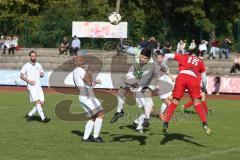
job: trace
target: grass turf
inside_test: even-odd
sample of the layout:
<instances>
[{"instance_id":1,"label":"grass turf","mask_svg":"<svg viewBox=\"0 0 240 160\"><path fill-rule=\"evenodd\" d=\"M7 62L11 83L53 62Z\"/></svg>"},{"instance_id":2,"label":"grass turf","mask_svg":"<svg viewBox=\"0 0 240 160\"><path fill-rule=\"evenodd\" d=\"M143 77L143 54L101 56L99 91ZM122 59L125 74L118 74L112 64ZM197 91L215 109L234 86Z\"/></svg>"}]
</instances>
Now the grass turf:
<instances>
[{"instance_id":1,"label":"grass turf","mask_svg":"<svg viewBox=\"0 0 240 160\"><path fill-rule=\"evenodd\" d=\"M0 115L1 119L0 124L0 160L14 159L18 160L25 159L85 159L89 160L96 159L136 159L140 160L155 159L180 159L184 160L191 159L208 159L212 160L239 159L240 153L240 136L238 135L240 132L239 119L240 111L239 100L209 100L208 104L213 111L208 117L209 125L215 133L211 136L205 135L198 117L194 112L193 107L186 114L181 114L180 107L177 108L174 119L170 124L170 132L168 136L161 135L162 122L155 118L151 118L151 124L144 134L138 133L132 129L132 120L136 117L136 113L143 112L134 106L125 106L126 115L117 122L113 124L109 123L110 119L114 113L115 109L106 114L101 134L105 142L104 144L88 143L82 143L81 139L84 129L85 121L65 121L60 119L55 112L56 104L64 99L72 100L73 102L70 108L71 113L79 113L83 111L79 104L77 96L57 94L45 94L46 104L44 107L45 114L52 119L49 124L43 124L37 121L27 123L23 117L26 113L32 109L33 105L29 103L29 98L26 92L0 92ZM116 105L116 98L107 96L100 96L108 110L111 110L112 106ZM155 105L159 106L161 101L156 96L154 99ZM128 103L132 105L132 103L129 99ZM182 103L187 101L185 98ZM159 107L156 107L157 112Z\"/></svg>"}]
</instances>

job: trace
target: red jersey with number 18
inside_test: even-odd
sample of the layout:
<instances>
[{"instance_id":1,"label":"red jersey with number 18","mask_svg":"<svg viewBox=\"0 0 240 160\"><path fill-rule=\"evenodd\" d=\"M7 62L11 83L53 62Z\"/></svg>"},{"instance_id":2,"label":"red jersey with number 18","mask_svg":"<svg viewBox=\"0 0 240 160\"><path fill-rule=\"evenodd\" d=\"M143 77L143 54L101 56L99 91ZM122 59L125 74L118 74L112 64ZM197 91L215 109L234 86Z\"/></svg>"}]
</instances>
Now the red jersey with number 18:
<instances>
[{"instance_id":1,"label":"red jersey with number 18","mask_svg":"<svg viewBox=\"0 0 240 160\"><path fill-rule=\"evenodd\" d=\"M179 65L179 72L183 71L184 70L189 70L196 74L196 76L198 76L199 77L201 73L205 72L205 66L202 60L194 55L190 55L186 54L182 55L182 54L175 53L174 60L178 61Z\"/></svg>"}]
</instances>

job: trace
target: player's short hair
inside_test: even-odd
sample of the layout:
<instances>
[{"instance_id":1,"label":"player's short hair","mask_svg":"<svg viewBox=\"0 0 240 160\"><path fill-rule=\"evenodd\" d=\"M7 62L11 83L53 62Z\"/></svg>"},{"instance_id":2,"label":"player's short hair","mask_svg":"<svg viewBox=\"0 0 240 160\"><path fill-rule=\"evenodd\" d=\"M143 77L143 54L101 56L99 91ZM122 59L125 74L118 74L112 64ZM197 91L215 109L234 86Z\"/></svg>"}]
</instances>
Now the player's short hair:
<instances>
[{"instance_id":1,"label":"player's short hair","mask_svg":"<svg viewBox=\"0 0 240 160\"><path fill-rule=\"evenodd\" d=\"M37 56L37 52L33 50L32 49L29 53L29 55L30 57L32 53L35 53Z\"/></svg>"},{"instance_id":2,"label":"player's short hair","mask_svg":"<svg viewBox=\"0 0 240 160\"><path fill-rule=\"evenodd\" d=\"M149 58L151 57L151 50L147 48L144 48L143 50L142 48L141 55L143 55Z\"/></svg>"},{"instance_id":3,"label":"player's short hair","mask_svg":"<svg viewBox=\"0 0 240 160\"><path fill-rule=\"evenodd\" d=\"M156 56L161 55L163 58L165 55L165 53L160 50L156 50L158 51L155 51L155 54Z\"/></svg>"}]
</instances>

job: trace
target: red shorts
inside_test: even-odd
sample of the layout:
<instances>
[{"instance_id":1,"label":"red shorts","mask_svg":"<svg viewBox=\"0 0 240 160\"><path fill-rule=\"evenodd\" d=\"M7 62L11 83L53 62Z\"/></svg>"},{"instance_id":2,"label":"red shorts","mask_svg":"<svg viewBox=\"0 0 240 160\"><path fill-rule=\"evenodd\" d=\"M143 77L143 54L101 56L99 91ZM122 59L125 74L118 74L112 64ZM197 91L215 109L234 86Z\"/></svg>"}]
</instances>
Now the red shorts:
<instances>
[{"instance_id":1,"label":"red shorts","mask_svg":"<svg viewBox=\"0 0 240 160\"><path fill-rule=\"evenodd\" d=\"M183 95L186 89L188 90L189 94L192 99L196 99L201 98L201 93L200 78L195 77L190 75L184 74L179 74L176 79L176 81L174 87L173 93L173 97L176 98L180 99Z\"/></svg>"}]
</instances>

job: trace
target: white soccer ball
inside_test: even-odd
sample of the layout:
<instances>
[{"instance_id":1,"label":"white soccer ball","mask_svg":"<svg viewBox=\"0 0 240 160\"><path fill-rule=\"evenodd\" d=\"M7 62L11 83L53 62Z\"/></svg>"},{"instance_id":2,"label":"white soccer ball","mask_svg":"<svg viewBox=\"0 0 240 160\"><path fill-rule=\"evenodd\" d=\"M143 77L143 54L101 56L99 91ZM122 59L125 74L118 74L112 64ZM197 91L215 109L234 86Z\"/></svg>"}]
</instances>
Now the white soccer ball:
<instances>
[{"instance_id":1,"label":"white soccer ball","mask_svg":"<svg viewBox=\"0 0 240 160\"><path fill-rule=\"evenodd\" d=\"M121 19L121 15L120 14L116 12L113 12L108 15L108 19L111 24L116 25L119 23L120 23Z\"/></svg>"}]
</instances>

